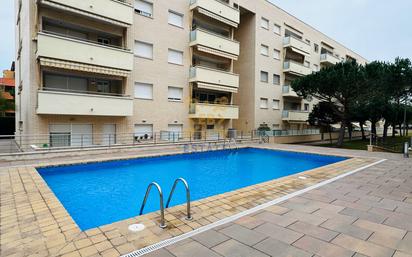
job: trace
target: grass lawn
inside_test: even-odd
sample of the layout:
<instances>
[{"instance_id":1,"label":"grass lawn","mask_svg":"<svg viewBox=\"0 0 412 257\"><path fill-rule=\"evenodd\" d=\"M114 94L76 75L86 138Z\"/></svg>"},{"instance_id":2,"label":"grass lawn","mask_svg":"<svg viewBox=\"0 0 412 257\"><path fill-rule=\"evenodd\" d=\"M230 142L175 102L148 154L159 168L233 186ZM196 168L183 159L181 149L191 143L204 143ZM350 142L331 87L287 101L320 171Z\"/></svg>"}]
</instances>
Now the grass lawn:
<instances>
[{"instance_id":1,"label":"grass lawn","mask_svg":"<svg viewBox=\"0 0 412 257\"><path fill-rule=\"evenodd\" d=\"M367 150L367 145L369 145L369 140L364 141L362 140L356 139L358 140L346 141L345 141L342 147L342 148L346 149L361 150ZM402 144L407 141L409 140L410 143L410 138L406 137L397 137L393 138L389 136L386 140L385 144L389 145ZM317 146L326 147L336 147L336 143L331 144L327 143L328 144L323 144Z\"/></svg>"}]
</instances>

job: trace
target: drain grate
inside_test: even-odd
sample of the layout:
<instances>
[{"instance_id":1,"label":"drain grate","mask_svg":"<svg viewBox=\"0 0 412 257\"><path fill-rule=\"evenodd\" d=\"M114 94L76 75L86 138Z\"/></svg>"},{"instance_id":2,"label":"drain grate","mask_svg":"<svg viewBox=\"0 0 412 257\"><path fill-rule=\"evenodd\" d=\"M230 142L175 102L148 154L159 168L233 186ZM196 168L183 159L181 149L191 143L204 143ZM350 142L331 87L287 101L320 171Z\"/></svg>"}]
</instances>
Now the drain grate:
<instances>
[{"instance_id":1,"label":"drain grate","mask_svg":"<svg viewBox=\"0 0 412 257\"><path fill-rule=\"evenodd\" d=\"M296 196L300 195L312 190L333 182L344 177L348 176L360 171L376 165L387 160L383 159L376 162L369 164L365 166L346 173L340 175L328 180L319 183L306 188L273 200L267 203L260 205L237 214L207 225L192 231L160 242L143 248L128 254L121 256L124 257L139 257L152 252L171 245L178 242L196 235L224 224L232 222L242 217L249 215L266 208L277 204L285 201Z\"/></svg>"}]
</instances>

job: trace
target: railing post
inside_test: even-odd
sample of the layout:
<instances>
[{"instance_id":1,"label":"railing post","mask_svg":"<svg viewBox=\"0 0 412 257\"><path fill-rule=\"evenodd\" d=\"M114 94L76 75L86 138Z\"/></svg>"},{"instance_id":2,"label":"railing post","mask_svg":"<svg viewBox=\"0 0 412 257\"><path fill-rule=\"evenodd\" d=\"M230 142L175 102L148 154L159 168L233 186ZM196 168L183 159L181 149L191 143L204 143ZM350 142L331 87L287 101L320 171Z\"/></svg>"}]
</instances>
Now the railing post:
<instances>
[{"instance_id":1,"label":"railing post","mask_svg":"<svg viewBox=\"0 0 412 257\"><path fill-rule=\"evenodd\" d=\"M83 136L85 135L81 134L81 148L83 148Z\"/></svg>"},{"instance_id":2,"label":"railing post","mask_svg":"<svg viewBox=\"0 0 412 257\"><path fill-rule=\"evenodd\" d=\"M156 141L156 132L154 132L153 134L154 142L155 146L157 142Z\"/></svg>"},{"instance_id":3,"label":"railing post","mask_svg":"<svg viewBox=\"0 0 412 257\"><path fill-rule=\"evenodd\" d=\"M409 158L409 143L408 141L404 143L404 158Z\"/></svg>"},{"instance_id":4,"label":"railing post","mask_svg":"<svg viewBox=\"0 0 412 257\"><path fill-rule=\"evenodd\" d=\"M111 146L111 134L109 134L109 149Z\"/></svg>"}]
</instances>

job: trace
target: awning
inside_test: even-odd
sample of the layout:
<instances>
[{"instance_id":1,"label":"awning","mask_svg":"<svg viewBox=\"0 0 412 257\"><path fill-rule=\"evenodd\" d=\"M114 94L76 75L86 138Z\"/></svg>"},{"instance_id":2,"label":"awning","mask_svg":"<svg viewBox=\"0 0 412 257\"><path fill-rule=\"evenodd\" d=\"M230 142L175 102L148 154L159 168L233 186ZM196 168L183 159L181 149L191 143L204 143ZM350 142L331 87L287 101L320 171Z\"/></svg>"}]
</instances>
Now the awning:
<instances>
[{"instance_id":1,"label":"awning","mask_svg":"<svg viewBox=\"0 0 412 257\"><path fill-rule=\"evenodd\" d=\"M219 91L228 92L237 93L239 89L231 87L227 87L219 85L204 83L197 83L197 86L198 88L207 89Z\"/></svg>"},{"instance_id":2,"label":"awning","mask_svg":"<svg viewBox=\"0 0 412 257\"><path fill-rule=\"evenodd\" d=\"M200 51L215 55L216 55L227 58L235 60L238 60L238 56L237 56L233 54L228 53L214 49L207 47L199 45L197 45L197 50Z\"/></svg>"},{"instance_id":3,"label":"awning","mask_svg":"<svg viewBox=\"0 0 412 257\"><path fill-rule=\"evenodd\" d=\"M67 11L85 16L87 16L91 18L96 19L112 24L124 27L128 27L132 24L129 24L122 22L103 17L95 14L84 11L74 8L64 5L47 0L40 0L41 5L46 5L51 7L65 11Z\"/></svg>"},{"instance_id":4,"label":"awning","mask_svg":"<svg viewBox=\"0 0 412 257\"><path fill-rule=\"evenodd\" d=\"M128 77L131 73L128 71L118 69L108 68L79 63L54 59L48 58L40 58L40 62L41 66L44 66L57 68L64 69L73 70L92 73L102 74L116 76L124 77Z\"/></svg>"},{"instance_id":5,"label":"awning","mask_svg":"<svg viewBox=\"0 0 412 257\"><path fill-rule=\"evenodd\" d=\"M229 20L225 18L207 10L199 7L198 9L199 13L203 14L212 18L220 21L236 28L238 27L238 24L235 22Z\"/></svg>"},{"instance_id":6,"label":"awning","mask_svg":"<svg viewBox=\"0 0 412 257\"><path fill-rule=\"evenodd\" d=\"M306 52L305 52L297 48L293 47L291 47L292 51L293 51L300 54L308 56L311 54Z\"/></svg>"}]
</instances>

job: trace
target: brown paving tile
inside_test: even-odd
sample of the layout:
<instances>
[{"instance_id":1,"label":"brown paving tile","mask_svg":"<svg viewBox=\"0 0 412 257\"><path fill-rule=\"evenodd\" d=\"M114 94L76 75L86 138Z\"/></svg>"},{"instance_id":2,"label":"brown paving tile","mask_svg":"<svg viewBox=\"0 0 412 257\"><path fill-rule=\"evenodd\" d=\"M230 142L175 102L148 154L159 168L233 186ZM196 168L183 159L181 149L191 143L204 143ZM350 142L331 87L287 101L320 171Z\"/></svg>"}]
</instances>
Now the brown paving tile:
<instances>
[{"instance_id":1,"label":"brown paving tile","mask_svg":"<svg viewBox=\"0 0 412 257\"><path fill-rule=\"evenodd\" d=\"M351 257L354 253L354 252L333 244L308 236L304 236L293 244L295 246L301 249L314 254L325 257L336 256L342 257L346 256Z\"/></svg>"},{"instance_id":2,"label":"brown paving tile","mask_svg":"<svg viewBox=\"0 0 412 257\"><path fill-rule=\"evenodd\" d=\"M358 239L354 237L349 236L342 234L341 234L333 240L332 243L340 246L349 250L363 254L368 256L379 257L390 257L394 254L394 250L378 245Z\"/></svg>"}]
</instances>

